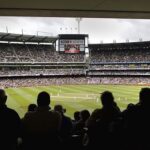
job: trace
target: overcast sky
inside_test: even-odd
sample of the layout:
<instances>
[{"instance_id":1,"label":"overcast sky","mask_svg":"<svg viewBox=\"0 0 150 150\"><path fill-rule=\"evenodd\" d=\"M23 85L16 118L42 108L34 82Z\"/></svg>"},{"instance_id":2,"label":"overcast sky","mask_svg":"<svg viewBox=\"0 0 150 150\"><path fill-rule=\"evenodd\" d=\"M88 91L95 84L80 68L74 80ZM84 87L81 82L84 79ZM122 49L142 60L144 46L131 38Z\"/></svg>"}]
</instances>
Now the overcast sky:
<instances>
[{"instance_id":1,"label":"overcast sky","mask_svg":"<svg viewBox=\"0 0 150 150\"><path fill-rule=\"evenodd\" d=\"M131 41L138 41L142 37L143 41L150 40L150 20L141 20L133 19L135 20L123 19L100 19L82 18L81 22L80 23L80 33L87 34L89 34L89 37L90 43L99 43L103 40L103 43L109 43L114 41L112 40L116 40L116 42L125 42L128 38L130 42ZM35 34L44 35L55 36L59 34L63 34L78 33L78 24L75 18L63 18L33 17L0 17L0 32L6 32L6 27L8 30L8 32L13 33L22 33L22 29L24 34Z\"/></svg>"}]
</instances>

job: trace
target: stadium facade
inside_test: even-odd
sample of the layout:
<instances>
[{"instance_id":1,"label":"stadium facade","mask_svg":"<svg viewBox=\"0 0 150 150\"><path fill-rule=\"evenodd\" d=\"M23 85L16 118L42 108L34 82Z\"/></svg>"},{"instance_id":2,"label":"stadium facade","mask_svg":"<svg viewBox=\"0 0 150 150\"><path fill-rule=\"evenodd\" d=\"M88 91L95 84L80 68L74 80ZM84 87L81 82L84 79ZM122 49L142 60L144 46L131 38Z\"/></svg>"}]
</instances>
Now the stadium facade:
<instances>
[{"instance_id":1,"label":"stadium facade","mask_svg":"<svg viewBox=\"0 0 150 150\"><path fill-rule=\"evenodd\" d=\"M117 43L99 44L88 44L88 35L84 34L62 34L54 37L46 36L27 35L6 33L0 33L0 87L34 86L44 85L59 84L149 84L150 82L149 75L150 77L150 41L140 42ZM86 52L88 49L88 57L86 57Z\"/></svg>"}]
</instances>

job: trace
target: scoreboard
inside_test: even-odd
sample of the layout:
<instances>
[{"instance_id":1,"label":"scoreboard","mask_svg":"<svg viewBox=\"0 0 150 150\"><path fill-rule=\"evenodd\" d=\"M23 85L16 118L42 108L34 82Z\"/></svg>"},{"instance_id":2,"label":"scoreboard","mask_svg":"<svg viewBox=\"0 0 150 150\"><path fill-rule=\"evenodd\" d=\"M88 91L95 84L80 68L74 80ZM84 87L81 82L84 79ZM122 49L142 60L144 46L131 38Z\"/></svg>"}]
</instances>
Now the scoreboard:
<instances>
[{"instance_id":1,"label":"scoreboard","mask_svg":"<svg viewBox=\"0 0 150 150\"><path fill-rule=\"evenodd\" d=\"M85 45L85 43L83 39L61 39L60 42L60 51L67 53L78 53L86 51L84 50L85 48L84 49Z\"/></svg>"},{"instance_id":2,"label":"scoreboard","mask_svg":"<svg viewBox=\"0 0 150 150\"><path fill-rule=\"evenodd\" d=\"M64 34L66 35L62 34L64 35L59 35L59 52L68 53L84 53L85 51L85 44L86 38L85 38L86 36L85 35L75 34Z\"/></svg>"}]
</instances>

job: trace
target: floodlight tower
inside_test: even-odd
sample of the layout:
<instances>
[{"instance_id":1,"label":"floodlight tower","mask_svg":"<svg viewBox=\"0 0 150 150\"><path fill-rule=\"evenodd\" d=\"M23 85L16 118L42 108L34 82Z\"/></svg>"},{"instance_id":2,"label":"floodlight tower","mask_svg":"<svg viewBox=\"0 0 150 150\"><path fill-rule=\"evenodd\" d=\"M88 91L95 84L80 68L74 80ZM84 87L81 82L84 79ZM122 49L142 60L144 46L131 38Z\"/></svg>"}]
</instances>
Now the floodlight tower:
<instances>
[{"instance_id":1,"label":"floodlight tower","mask_svg":"<svg viewBox=\"0 0 150 150\"><path fill-rule=\"evenodd\" d=\"M78 34L80 34L80 23L82 20L82 18L76 18L76 20L78 24Z\"/></svg>"}]
</instances>

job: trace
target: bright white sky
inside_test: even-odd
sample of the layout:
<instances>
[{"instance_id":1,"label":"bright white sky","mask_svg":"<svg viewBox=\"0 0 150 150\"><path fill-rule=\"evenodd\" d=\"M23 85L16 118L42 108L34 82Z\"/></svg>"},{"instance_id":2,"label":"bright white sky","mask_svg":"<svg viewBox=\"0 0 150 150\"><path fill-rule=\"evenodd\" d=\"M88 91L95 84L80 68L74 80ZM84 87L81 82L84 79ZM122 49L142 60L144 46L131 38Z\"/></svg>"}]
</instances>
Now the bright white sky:
<instances>
[{"instance_id":1,"label":"bright white sky","mask_svg":"<svg viewBox=\"0 0 150 150\"><path fill-rule=\"evenodd\" d=\"M149 40L150 42L150 20L141 20L133 19L135 20L125 19L102 19L100 18L96 19L86 18L82 18L82 20L80 24L80 33L83 34L89 34L89 37L90 43L99 43L103 40L103 43L112 43L114 39L117 42L125 42L128 38L129 40L130 41L137 41L141 38L145 41ZM78 33L78 26L77 22L75 18L63 18L33 17L0 17L0 32L6 32L6 27L8 28L8 32L13 33L22 33L22 28L24 34L35 34L44 35L54 36L60 34L65 34Z\"/></svg>"}]
</instances>

